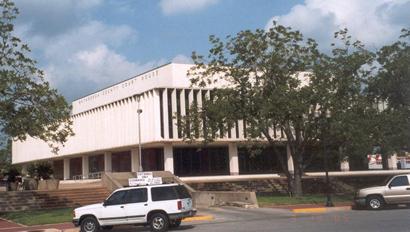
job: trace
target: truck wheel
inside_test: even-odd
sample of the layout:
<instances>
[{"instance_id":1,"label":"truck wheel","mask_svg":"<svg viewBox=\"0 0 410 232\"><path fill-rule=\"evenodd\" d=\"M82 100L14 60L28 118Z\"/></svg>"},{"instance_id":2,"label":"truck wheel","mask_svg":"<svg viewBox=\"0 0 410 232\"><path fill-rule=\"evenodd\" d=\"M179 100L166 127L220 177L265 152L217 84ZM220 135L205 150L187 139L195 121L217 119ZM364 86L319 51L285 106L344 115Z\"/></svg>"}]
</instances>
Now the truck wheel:
<instances>
[{"instance_id":1,"label":"truck wheel","mask_svg":"<svg viewBox=\"0 0 410 232\"><path fill-rule=\"evenodd\" d=\"M156 213L151 217L150 222L151 231L154 232L163 232L167 231L169 225L169 221L167 216L162 213Z\"/></svg>"},{"instance_id":2,"label":"truck wheel","mask_svg":"<svg viewBox=\"0 0 410 232\"><path fill-rule=\"evenodd\" d=\"M379 210L379 209L383 208L384 204L384 200L379 196L370 196L368 197L367 198L367 205L369 209L375 210Z\"/></svg>"},{"instance_id":3,"label":"truck wheel","mask_svg":"<svg viewBox=\"0 0 410 232\"><path fill-rule=\"evenodd\" d=\"M97 232L99 229L99 224L97 220L93 217L89 216L89 217L84 218L81 223L81 232Z\"/></svg>"},{"instance_id":4,"label":"truck wheel","mask_svg":"<svg viewBox=\"0 0 410 232\"><path fill-rule=\"evenodd\" d=\"M179 219L171 221L169 227L172 228L176 228L180 226L181 224L181 219Z\"/></svg>"}]
</instances>

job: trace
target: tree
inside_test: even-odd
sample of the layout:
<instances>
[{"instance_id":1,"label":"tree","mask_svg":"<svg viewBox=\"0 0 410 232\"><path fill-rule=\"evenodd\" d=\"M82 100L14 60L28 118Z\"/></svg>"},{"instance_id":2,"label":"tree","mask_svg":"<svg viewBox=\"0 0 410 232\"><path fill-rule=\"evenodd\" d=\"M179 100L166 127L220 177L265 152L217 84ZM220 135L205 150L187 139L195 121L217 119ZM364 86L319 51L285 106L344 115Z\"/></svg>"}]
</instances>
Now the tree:
<instances>
[{"instance_id":1,"label":"tree","mask_svg":"<svg viewBox=\"0 0 410 232\"><path fill-rule=\"evenodd\" d=\"M57 144L65 142L68 136L72 135L70 116L70 108L65 100L63 96L59 95L55 89L52 89L47 81L45 81L43 72L36 67L36 62L27 56L30 50L27 44L25 44L18 38L13 35L14 26L13 21L18 14L18 10L12 1L8 0L1 0L0 5L1 10L0 17L0 120L0 128L1 132L13 138L20 140L24 140L29 136L47 141L52 148L54 152L58 151Z\"/></svg>"},{"instance_id":2,"label":"tree","mask_svg":"<svg viewBox=\"0 0 410 232\"><path fill-rule=\"evenodd\" d=\"M210 98L204 101L202 107L193 106L188 114L182 118L183 137L191 141L201 137L206 141L210 142L219 137L238 120L243 120L246 125L246 133L249 140L259 142L265 139L272 148L288 179L290 191L296 195L302 195L301 177L303 173L306 148L317 144L318 138L318 123L314 116L314 112L317 106L317 100L314 96L314 87L309 84L309 74L300 72L306 70L311 70L320 57L316 42L311 39L305 40L300 32L275 24L267 31L259 29L255 31L242 31L233 37L228 36L226 43L214 36L209 37L212 47L206 60L194 53L193 58L195 66L190 72L192 82L194 86L209 87L216 83L225 84L229 88L214 88ZM271 132L275 127L284 130L294 165L294 173L288 170L285 157L281 156L277 146L277 141Z\"/></svg>"},{"instance_id":3,"label":"tree","mask_svg":"<svg viewBox=\"0 0 410 232\"><path fill-rule=\"evenodd\" d=\"M383 46L377 53L377 61L379 65L377 73L371 81L369 89L369 95L378 102L379 110L376 115L377 122L375 125L375 135L376 143L381 149L384 160L387 160L388 155L400 152L402 150L409 150L410 146L410 69L409 65L410 61L410 47L409 43L410 35L410 30L403 29L399 40L390 45Z\"/></svg>"},{"instance_id":4,"label":"tree","mask_svg":"<svg viewBox=\"0 0 410 232\"><path fill-rule=\"evenodd\" d=\"M369 119L374 111L373 101L369 100L364 90L365 84L373 72L369 67L374 59L374 55L365 49L359 41L353 42L345 29L334 35L342 44L334 47L330 56L318 51L316 42L311 39L305 40L301 33L274 23L270 30L242 31L233 37L228 36L225 42L214 36L209 37L212 46L207 57L200 56L194 53L193 58L196 66L189 72L193 86L213 88L211 97L205 100L200 107L195 104L191 107L190 112L180 120L182 125L184 138L190 142L202 138L205 143L214 141L239 120L243 120L246 125L246 133L249 141L262 143L266 141L271 147L287 178L290 192L297 196L303 194L301 180L305 168L317 154L309 154L309 149L314 148L318 150L325 146L333 148L332 153L336 153L343 157L367 151L372 147L371 126ZM286 161L278 150L279 143L271 132L279 127L286 136L286 143L293 161L293 173L288 170ZM326 119L330 112L331 120ZM214 88L216 83L220 88Z\"/></svg>"}]
</instances>

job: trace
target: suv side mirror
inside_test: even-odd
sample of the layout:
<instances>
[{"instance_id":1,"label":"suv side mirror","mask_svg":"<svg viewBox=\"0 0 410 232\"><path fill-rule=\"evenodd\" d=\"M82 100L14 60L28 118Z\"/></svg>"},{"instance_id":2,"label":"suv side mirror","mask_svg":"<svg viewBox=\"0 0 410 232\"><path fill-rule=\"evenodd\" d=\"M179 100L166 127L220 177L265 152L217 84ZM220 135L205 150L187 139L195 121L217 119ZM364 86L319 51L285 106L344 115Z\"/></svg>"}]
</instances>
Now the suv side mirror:
<instances>
[{"instance_id":1,"label":"suv side mirror","mask_svg":"<svg viewBox=\"0 0 410 232\"><path fill-rule=\"evenodd\" d=\"M106 206L107 204L107 200L104 200L103 202L103 206Z\"/></svg>"}]
</instances>

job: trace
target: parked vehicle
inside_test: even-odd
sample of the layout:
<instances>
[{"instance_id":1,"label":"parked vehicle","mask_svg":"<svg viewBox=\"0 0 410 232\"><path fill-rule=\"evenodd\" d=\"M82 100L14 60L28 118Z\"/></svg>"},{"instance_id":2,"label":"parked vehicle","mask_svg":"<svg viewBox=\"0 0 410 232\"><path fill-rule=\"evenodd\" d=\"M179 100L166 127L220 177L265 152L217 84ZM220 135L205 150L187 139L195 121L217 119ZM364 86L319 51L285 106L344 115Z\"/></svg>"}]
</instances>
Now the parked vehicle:
<instances>
[{"instance_id":1,"label":"parked vehicle","mask_svg":"<svg viewBox=\"0 0 410 232\"><path fill-rule=\"evenodd\" d=\"M410 188L409 179L410 175L398 175L394 176L387 181L385 185L381 186L374 187L361 189L356 193L354 200L355 206L360 207L365 207L375 210L380 209L387 205L402 204L406 204L410 203Z\"/></svg>"},{"instance_id":2,"label":"parked vehicle","mask_svg":"<svg viewBox=\"0 0 410 232\"><path fill-rule=\"evenodd\" d=\"M192 198L188 191L183 185L175 184L163 184L159 185L122 188L115 191L102 203L85 206L75 209L73 213L73 222L75 226L80 226L82 232L94 232L100 229L110 229L114 226L127 224L142 225L150 225L151 231L158 232L166 231L170 227L178 227L181 223L181 219L195 215L196 211L193 209Z\"/></svg>"}]
</instances>

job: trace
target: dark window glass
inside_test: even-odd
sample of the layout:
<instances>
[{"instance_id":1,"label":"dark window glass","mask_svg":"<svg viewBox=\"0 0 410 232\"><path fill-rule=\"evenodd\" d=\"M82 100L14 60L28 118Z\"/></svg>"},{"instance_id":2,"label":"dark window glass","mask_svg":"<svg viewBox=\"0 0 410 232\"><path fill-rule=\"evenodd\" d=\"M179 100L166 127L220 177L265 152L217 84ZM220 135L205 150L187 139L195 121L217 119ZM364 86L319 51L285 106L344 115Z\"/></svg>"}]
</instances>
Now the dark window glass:
<instances>
[{"instance_id":1,"label":"dark window glass","mask_svg":"<svg viewBox=\"0 0 410 232\"><path fill-rule=\"evenodd\" d=\"M131 152L129 151L123 151L125 152L120 152L112 153L112 171L115 172L130 172L131 170Z\"/></svg>"},{"instance_id":2,"label":"dark window glass","mask_svg":"<svg viewBox=\"0 0 410 232\"><path fill-rule=\"evenodd\" d=\"M117 192L116 192L107 199L106 204L107 205L113 205L124 204L125 202L125 197L127 193L127 191L119 191Z\"/></svg>"},{"instance_id":3,"label":"dark window glass","mask_svg":"<svg viewBox=\"0 0 410 232\"><path fill-rule=\"evenodd\" d=\"M179 186L175 186L175 188L177 192L178 196L180 199L191 198L191 196L187 189L184 186L180 185Z\"/></svg>"},{"instance_id":4,"label":"dark window glass","mask_svg":"<svg viewBox=\"0 0 410 232\"><path fill-rule=\"evenodd\" d=\"M173 119L172 110L173 112L172 105L172 89L168 89L167 91L167 95L168 113L168 122L169 134L169 138L173 138Z\"/></svg>"},{"instance_id":5,"label":"dark window glass","mask_svg":"<svg viewBox=\"0 0 410 232\"><path fill-rule=\"evenodd\" d=\"M182 136L181 123L181 100L180 102L181 94L181 90L176 90L176 104L177 110L176 108L177 114L177 130L178 138L181 138Z\"/></svg>"},{"instance_id":6,"label":"dark window glass","mask_svg":"<svg viewBox=\"0 0 410 232\"><path fill-rule=\"evenodd\" d=\"M82 175L82 158L80 157L76 158L74 158L70 159L70 179L73 179L74 176L78 176Z\"/></svg>"},{"instance_id":7,"label":"dark window glass","mask_svg":"<svg viewBox=\"0 0 410 232\"><path fill-rule=\"evenodd\" d=\"M144 171L160 171L164 170L164 161L163 148L149 148L145 149L142 149L142 166Z\"/></svg>"},{"instance_id":8,"label":"dark window glass","mask_svg":"<svg viewBox=\"0 0 410 232\"><path fill-rule=\"evenodd\" d=\"M406 176L399 176L395 178L391 181L390 186L392 187L405 186L409 185L408 177Z\"/></svg>"},{"instance_id":9,"label":"dark window glass","mask_svg":"<svg viewBox=\"0 0 410 232\"><path fill-rule=\"evenodd\" d=\"M239 168L239 174L261 174L268 173L281 172L282 170L279 162L278 161L276 156L279 155L286 161L286 147L281 146L276 149L280 154L275 154L275 150L272 147L268 146L266 147L260 148L260 150L256 152L251 152L251 150L245 147L238 148Z\"/></svg>"},{"instance_id":10,"label":"dark window glass","mask_svg":"<svg viewBox=\"0 0 410 232\"><path fill-rule=\"evenodd\" d=\"M134 189L128 190L128 192L126 198L126 203L137 203L146 202L147 200L147 190L146 188L142 188L140 189Z\"/></svg>"},{"instance_id":11,"label":"dark window glass","mask_svg":"<svg viewBox=\"0 0 410 232\"><path fill-rule=\"evenodd\" d=\"M216 147L202 148L194 147L184 148L174 148L174 170L176 175L181 176L190 176L213 175L229 175L229 156L227 147Z\"/></svg>"},{"instance_id":12,"label":"dark window glass","mask_svg":"<svg viewBox=\"0 0 410 232\"><path fill-rule=\"evenodd\" d=\"M104 156L102 153L101 155L97 155L91 156L89 158L89 171L90 173L103 172L104 170Z\"/></svg>"},{"instance_id":13,"label":"dark window glass","mask_svg":"<svg viewBox=\"0 0 410 232\"><path fill-rule=\"evenodd\" d=\"M171 186L167 187L159 187L151 188L152 200L153 201L162 201L169 200L178 199L177 194L177 193L173 187L174 186Z\"/></svg>"}]
</instances>

